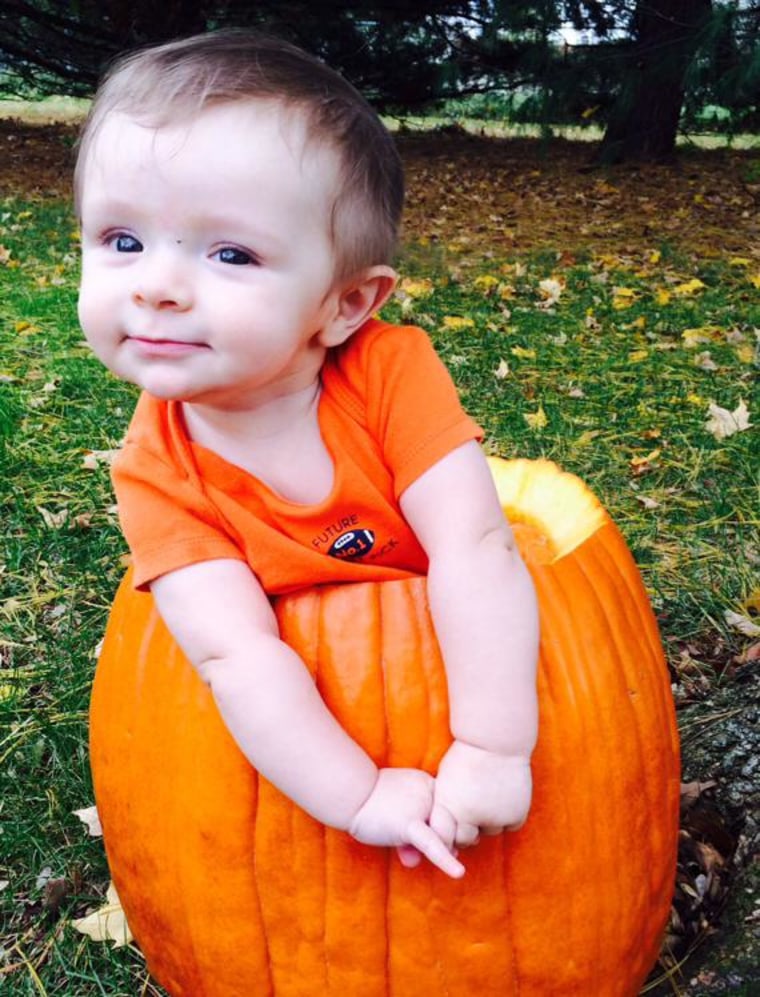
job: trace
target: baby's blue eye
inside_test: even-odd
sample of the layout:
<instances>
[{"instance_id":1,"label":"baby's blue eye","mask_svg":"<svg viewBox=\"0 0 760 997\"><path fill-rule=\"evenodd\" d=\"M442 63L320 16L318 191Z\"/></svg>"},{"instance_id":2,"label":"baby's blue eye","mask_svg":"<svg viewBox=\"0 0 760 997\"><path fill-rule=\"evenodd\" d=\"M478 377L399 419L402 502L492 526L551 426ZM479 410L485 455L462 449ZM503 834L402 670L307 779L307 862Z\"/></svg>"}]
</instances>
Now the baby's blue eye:
<instances>
[{"instance_id":1,"label":"baby's blue eye","mask_svg":"<svg viewBox=\"0 0 760 997\"><path fill-rule=\"evenodd\" d=\"M113 240L112 244L118 253L137 253L142 251L143 247L139 240L132 236L127 234L118 234Z\"/></svg>"},{"instance_id":2,"label":"baby's blue eye","mask_svg":"<svg viewBox=\"0 0 760 997\"><path fill-rule=\"evenodd\" d=\"M232 247L224 247L214 254L218 260L222 263L239 266L245 266L256 262L254 258L246 251Z\"/></svg>"}]
</instances>

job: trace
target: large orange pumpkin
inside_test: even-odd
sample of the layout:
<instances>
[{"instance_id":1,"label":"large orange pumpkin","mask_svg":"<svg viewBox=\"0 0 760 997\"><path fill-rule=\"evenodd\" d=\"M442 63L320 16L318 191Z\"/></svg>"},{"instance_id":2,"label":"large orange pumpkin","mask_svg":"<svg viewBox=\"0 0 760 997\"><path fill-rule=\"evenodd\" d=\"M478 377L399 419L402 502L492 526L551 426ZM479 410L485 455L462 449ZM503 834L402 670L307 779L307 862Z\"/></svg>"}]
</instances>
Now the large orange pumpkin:
<instances>
[{"instance_id":1,"label":"large orange pumpkin","mask_svg":"<svg viewBox=\"0 0 760 997\"><path fill-rule=\"evenodd\" d=\"M534 759L535 797L529 820L520 832L487 839L464 854L467 876L454 882L428 865L405 870L391 851L371 848L318 824L257 775L232 742L205 687L169 637L148 595L134 593L127 579L116 597L94 685L91 719L92 769L111 871L127 916L153 975L176 997L444 997L633 996L655 961L671 898L676 854L679 765L673 706L655 621L638 573L620 533L587 488L546 461L494 461L493 468L505 510L513 521L537 587L541 611L540 736ZM330 708L379 765L417 766L433 772L449 741L446 684L421 579L333 586L281 598L276 606L282 633L308 664Z\"/></svg>"}]
</instances>

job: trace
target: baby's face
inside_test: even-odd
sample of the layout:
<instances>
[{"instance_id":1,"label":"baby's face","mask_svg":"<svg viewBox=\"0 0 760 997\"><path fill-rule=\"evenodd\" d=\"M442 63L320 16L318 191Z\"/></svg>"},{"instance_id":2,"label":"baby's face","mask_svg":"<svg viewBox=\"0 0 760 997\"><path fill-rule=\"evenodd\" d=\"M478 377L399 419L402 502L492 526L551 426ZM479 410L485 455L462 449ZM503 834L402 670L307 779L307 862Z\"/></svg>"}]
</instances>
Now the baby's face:
<instances>
[{"instance_id":1,"label":"baby's face","mask_svg":"<svg viewBox=\"0 0 760 997\"><path fill-rule=\"evenodd\" d=\"M318 335L330 324L338 293L334 285L335 259L329 233L329 213L338 177L333 155L317 146L306 147L302 123L268 103L258 101L211 107L190 123L153 129L117 112L106 118L93 140L84 165L81 201L83 262L79 312L83 330L96 355L115 373L159 397L239 409L314 383L325 354Z\"/></svg>"}]
</instances>

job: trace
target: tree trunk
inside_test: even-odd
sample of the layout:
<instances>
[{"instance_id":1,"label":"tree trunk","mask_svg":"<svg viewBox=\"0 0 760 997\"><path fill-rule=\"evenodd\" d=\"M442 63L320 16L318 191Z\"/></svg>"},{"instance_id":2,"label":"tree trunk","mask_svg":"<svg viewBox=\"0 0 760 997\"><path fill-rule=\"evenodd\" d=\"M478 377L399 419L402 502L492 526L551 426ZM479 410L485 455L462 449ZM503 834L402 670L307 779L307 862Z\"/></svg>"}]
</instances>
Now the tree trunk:
<instances>
[{"instance_id":1,"label":"tree trunk","mask_svg":"<svg viewBox=\"0 0 760 997\"><path fill-rule=\"evenodd\" d=\"M699 43L700 33L712 11L711 0L639 0L635 20L635 38L624 77L621 93L614 108L597 157L598 162L617 162L625 160L660 161L670 159L674 153L678 124L684 96L684 76Z\"/></svg>"}]
</instances>

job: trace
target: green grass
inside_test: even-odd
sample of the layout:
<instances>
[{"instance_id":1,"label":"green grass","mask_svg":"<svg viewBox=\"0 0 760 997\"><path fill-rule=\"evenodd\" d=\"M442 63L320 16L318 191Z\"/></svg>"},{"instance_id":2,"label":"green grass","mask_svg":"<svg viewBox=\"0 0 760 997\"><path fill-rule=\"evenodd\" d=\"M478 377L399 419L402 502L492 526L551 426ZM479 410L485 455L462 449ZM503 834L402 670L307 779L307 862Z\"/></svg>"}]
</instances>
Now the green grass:
<instances>
[{"instance_id":1,"label":"green grass","mask_svg":"<svg viewBox=\"0 0 760 997\"><path fill-rule=\"evenodd\" d=\"M713 682L723 681L723 667L747 640L725 623L725 610L741 612L760 562L757 514L757 437L753 429L718 441L705 427L709 401L733 411L743 398L758 420L756 328L760 328L760 292L751 280L760 267L718 256L701 264L669 246L653 257L650 247L622 258L564 260L551 253L483 265L466 261L446 267L424 247L408 246L401 266L406 277L431 277L427 296L401 295L386 311L388 318L413 320L428 329L462 391L467 407L486 429L488 450L504 455L547 456L583 477L611 510L641 566L673 661L687 643L704 664ZM136 394L106 374L84 347L76 321L77 245L72 219L62 204L7 201L0 208L0 374L0 473L4 544L0 560L0 882L0 990L11 995L126 995L153 993L138 952L91 943L73 930L70 922L101 902L108 878L101 841L88 838L73 811L93 802L87 758L87 706L96 653L125 550L114 516L107 466L84 457L119 445ZM542 307L541 280L561 280L563 291L553 307ZM63 883L63 898L37 883L44 868ZM690 347L682 333L699 328L708 341ZM675 290L695 277L705 286L689 295ZM473 319L473 327L449 329L446 317ZM541 410L547 422L540 430L525 420Z\"/></svg>"}]
</instances>

